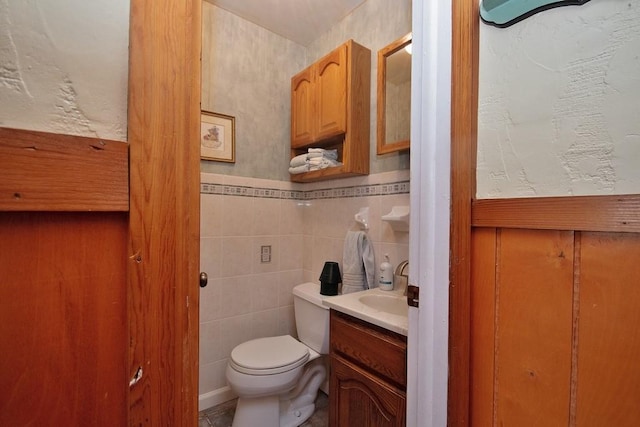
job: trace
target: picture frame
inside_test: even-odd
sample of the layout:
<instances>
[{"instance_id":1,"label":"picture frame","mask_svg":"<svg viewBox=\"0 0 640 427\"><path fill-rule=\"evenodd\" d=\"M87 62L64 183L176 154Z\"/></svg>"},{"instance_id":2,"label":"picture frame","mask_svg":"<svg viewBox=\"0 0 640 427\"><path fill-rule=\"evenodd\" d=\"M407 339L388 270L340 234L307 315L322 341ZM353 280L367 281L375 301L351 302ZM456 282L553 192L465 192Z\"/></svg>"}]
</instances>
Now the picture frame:
<instances>
[{"instance_id":1,"label":"picture frame","mask_svg":"<svg viewBox=\"0 0 640 427\"><path fill-rule=\"evenodd\" d=\"M201 159L224 162L235 163L235 117L223 114L201 110L201 128L200 137Z\"/></svg>"}]
</instances>

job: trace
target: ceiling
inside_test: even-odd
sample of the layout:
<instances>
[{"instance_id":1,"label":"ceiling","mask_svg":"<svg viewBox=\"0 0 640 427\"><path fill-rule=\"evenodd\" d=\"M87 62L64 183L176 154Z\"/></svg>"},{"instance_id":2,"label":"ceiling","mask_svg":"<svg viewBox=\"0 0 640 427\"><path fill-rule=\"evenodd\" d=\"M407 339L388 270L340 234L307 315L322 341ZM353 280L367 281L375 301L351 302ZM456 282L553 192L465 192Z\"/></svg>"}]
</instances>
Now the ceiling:
<instances>
[{"instance_id":1,"label":"ceiling","mask_svg":"<svg viewBox=\"0 0 640 427\"><path fill-rule=\"evenodd\" d=\"M366 0L207 0L217 6L286 38L307 47L311 42L315 40Z\"/></svg>"}]
</instances>

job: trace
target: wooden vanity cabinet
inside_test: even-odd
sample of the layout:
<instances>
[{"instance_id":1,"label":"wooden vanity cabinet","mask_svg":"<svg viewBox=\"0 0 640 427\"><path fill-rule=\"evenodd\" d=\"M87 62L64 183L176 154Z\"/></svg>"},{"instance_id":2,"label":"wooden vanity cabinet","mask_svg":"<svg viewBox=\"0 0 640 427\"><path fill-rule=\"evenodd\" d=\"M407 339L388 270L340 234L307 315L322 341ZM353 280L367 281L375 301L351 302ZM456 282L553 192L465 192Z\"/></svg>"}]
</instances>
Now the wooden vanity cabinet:
<instances>
[{"instance_id":1,"label":"wooden vanity cabinet","mask_svg":"<svg viewBox=\"0 0 640 427\"><path fill-rule=\"evenodd\" d=\"M360 320L332 309L330 324L330 356L329 425L337 427L358 426L404 426L406 422L406 337Z\"/></svg>"},{"instance_id":2,"label":"wooden vanity cabinet","mask_svg":"<svg viewBox=\"0 0 640 427\"><path fill-rule=\"evenodd\" d=\"M305 182L369 173L370 115L370 70L371 58L370 50L350 40L291 78L291 157L307 152L308 148L337 149L342 166L290 176L292 181Z\"/></svg>"}]
</instances>

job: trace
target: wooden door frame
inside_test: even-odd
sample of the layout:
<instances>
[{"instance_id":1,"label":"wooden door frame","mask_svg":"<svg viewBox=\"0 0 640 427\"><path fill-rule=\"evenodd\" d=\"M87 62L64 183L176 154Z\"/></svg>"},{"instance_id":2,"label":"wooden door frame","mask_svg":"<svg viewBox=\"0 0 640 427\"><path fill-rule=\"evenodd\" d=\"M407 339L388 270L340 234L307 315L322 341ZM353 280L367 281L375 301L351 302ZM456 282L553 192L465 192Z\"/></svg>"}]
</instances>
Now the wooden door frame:
<instances>
[{"instance_id":1,"label":"wooden door frame","mask_svg":"<svg viewBox=\"0 0 640 427\"><path fill-rule=\"evenodd\" d=\"M452 14L453 23L452 46L451 169L450 281L449 294L449 376L448 399L448 426L469 426L470 388L470 366L471 306L470 302L471 274L471 213L472 203L476 193L476 174L478 93L479 21L479 5L477 0L454 0Z\"/></svg>"},{"instance_id":2,"label":"wooden door frame","mask_svg":"<svg viewBox=\"0 0 640 427\"><path fill-rule=\"evenodd\" d=\"M198 413L199 239L200 152L199 148L200 108L201 0L131 0L128 102L128 139L130 146L130 199L128 297L129 339L129 380L133 380L129 388L129 425L155 425L196 426Z\"/></svg>"}]
</instances>

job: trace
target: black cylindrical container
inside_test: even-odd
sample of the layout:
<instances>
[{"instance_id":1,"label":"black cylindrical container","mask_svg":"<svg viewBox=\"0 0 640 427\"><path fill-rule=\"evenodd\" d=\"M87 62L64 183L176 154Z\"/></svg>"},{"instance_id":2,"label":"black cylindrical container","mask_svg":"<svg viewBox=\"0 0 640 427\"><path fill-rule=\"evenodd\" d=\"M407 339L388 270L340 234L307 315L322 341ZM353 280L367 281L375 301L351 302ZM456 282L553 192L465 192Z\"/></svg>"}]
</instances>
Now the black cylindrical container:
<instances>
[{"instance_id":1,"label":"black cylindrical container","mask_svg":"<svg viewBox=\"0 0 640 427\"><path fill-rule=\"evenodd\" d=\"M322 272L319 279L321 283L320 294L329 296L338 295L338 288L341 281L341 276L338 263L336 262L327 261L324 265Z\"/></svg>"}]
</instances>

